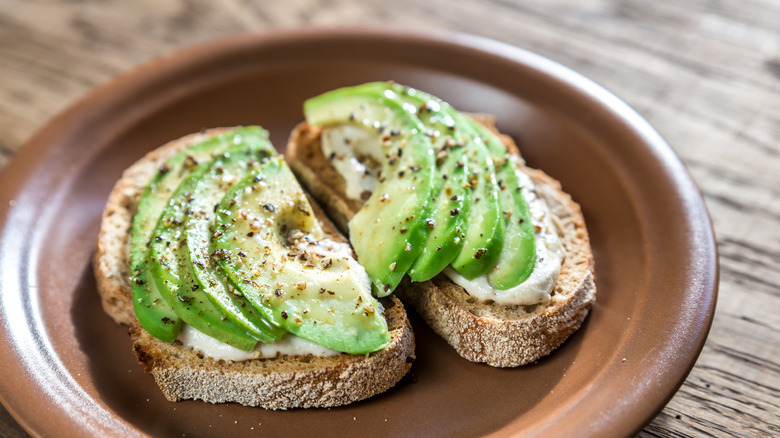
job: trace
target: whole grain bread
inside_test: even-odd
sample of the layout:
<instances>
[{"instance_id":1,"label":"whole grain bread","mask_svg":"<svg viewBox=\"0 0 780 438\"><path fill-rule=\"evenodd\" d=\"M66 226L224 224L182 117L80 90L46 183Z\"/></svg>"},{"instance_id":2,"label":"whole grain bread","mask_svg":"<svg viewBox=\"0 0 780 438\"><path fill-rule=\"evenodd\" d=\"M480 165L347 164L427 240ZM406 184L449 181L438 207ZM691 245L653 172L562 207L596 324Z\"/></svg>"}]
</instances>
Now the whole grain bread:
<instances>
[{"instance_id":1,"label":"whole grain bread","mask_svg":"<svg viewBox=\"0 0 780 438\"><path fill-rule=\"evenodd\" d=\"M385 391L395 385L409 370L414 357L414 337L404 307L398 299L382 300L392 341L385 349L366 355L341 354L329 357L301 356L286 356L237 362L212 359L176 341L168 344L148 334L136 320L132 305L132 295L129 279L129 232L136 204L147 183L158 170L165 160L180 150L231 129L217 128L190 135L171 142L149 153L126 170L113 188L104 211L93 260L93 266L103 309L118 323L128 325L134 353L147 372L151 373L167 400L198 399L214 403L231 402L274 409L339 406L363 399ZM329 238L344 241L343 237L316 204L311 204Z\"/></svg>"},{"instance_id":2,"label":"whole grain bread","mask_svg":"<svg viewBox=\"0 0 780 438\"><path fill-rule=\"evenodd\" d=\"M553 287L551 302L547 305L501 305L494 302L481 302L467 294L465 290L441 274L429 281L412 284L407 277L394 293L417 311L432 329L445 339L464 358L498 367L514 367L532 362L548 354L558 347L581 326L595 300L594 262L587 231L580 207L562 190L559 183L541 171L525 168L536 186L537 194L546 201L564 246L564 259L560 273ZM291 134L286 153L291 168L305 188L323 205L329 216L344 234L348 233L348 220L361 208L361 202L345 197L345 181L323 155L320 141L321 129L304 123L298 125ZM519 154L518 149L510 137L498 134L511 153ZM473 117L497 133L492 117L480 115Z\"/></svg>"}]
</instances>

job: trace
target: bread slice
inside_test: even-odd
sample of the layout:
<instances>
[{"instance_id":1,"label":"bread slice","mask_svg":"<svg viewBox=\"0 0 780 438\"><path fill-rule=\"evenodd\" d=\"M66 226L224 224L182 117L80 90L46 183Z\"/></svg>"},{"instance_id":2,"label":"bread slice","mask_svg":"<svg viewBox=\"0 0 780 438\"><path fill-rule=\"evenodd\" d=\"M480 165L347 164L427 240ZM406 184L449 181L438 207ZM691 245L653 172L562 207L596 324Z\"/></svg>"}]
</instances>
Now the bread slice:
<instances>
[{"instance_id":1,"label":"bread slice","mask_svg":"<svg viewBox=\"0 0 780 438\"><path fill-rule=\"evenodd\" d=\"M580 327L595 300L594 261L584 220L580 207L562 190L559 183L541 171L525 168L535 185L538 195L546 201L563 243L565 256L560 274L553 287L551 304L545 305L502 305L492 302L479 302L442 274L427 282L412 283L406 278L394 293L417 311L434 331L443 337L463 357L474 362L483 362L496 367L514 367L534 361L550 353ZM322 153L320 139L321 129L304 123L296 127L291 135L286 152L289 164L299 180L323 206L342 232L346 234L348 220L361 208L361 202L348 199L345 195L345 181ZM519 155L516 145L508 136L500 135L510 152ZM495 131L495 125L489 116L473 117Z\"/></svg>"},{"instance_id":2,"label":"bread slice","mask_svg":"<svg viewBox=\"0 0 780 438\"><path fill-rule=\"evenodd\" d=\"M286 356L237 362L212 359L178 342L166 343L148 334L136 320L132 305L129 278L129 232L136 203L145 186L166 159L182 149L224 132L230 128L218 128L187 136L169 143L149 153L125 171L111 193L104 211L93 260L94 271L104 310L118 323L128 325L136 357L152 375L168 400L198 399L214 403L233 402L272 409L340 406L369 397L393 387L408 371L414 358L414 337L404 307L398 299L382 300L392 341L385 349L368 355L341 354L329 357L301 356ZM311 203L329 239L345 241L320 209Z\"/></svg>"}]
</instances>

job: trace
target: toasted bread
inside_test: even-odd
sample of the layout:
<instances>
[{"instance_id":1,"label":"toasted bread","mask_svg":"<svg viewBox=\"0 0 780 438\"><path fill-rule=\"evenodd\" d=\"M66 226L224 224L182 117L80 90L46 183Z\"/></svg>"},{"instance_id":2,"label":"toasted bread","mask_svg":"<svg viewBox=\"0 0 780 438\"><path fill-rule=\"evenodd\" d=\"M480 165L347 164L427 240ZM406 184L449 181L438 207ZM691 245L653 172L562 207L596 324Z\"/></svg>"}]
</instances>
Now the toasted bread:
<instances>
[{"instance_id":1,"label":"toasted bread","mask_svg":"<svg viewBox=\"0 0 780 438\"><path fill-rule=\"evenodd\" d=\"M413 284L406 278L394 293L409 304L423 317L430 327L445 339L463 357L474 362L483 362L496 367L514 367L532 362L548 354L560 345L581 326L595 299L594 261L584 220L580 207L562 190L559 183L539 170L525 168L535 185L537 194L546 201L564 246L564 259L561 271L553 287L551 303L544 305L502 305L492 302L479 302L442 274L428 281ZM320 140L321 128L311 126L304 122L294 128L287 146L287 158L293 171L304 186L322 205L330 217L344 234L348 233L348 221L361 208L362 202L345 197L345 180L323 155ZM518 149L509 136L499 135L510 153L519 154ZM473 117L496 132L490 116Z\"/></svg>"},{"instance_id":2,"label":"toasted bread","mask_svg":"<svg viewBox=\"0 0 780 438\"><path fill-rule=\"evenodd\" d=\"M178 342L167 343L151 336L140 325L134 316L128 270L129 260L129 232L137 201L145 186L166 159L182 149L224 132L229 128L218 128L187 136L169 143L149 153L125 171L112 190L103 214L93 262L97 285L105 312L118 323L128 325L134 352L138 359L153 376L168 400L198 399L214 403L233 402L272 409L339 406L369 397L391 388L409 371L414 354L414 337L403 305L398 299L384 300L385 314L392 340L388 346L377 352L366 355L341 354L329 357L301 356L281 356L237 362L212 359ZM315 212L329 238L343 241L337 230L314 203Z\"/></svg>"}]
</instances>

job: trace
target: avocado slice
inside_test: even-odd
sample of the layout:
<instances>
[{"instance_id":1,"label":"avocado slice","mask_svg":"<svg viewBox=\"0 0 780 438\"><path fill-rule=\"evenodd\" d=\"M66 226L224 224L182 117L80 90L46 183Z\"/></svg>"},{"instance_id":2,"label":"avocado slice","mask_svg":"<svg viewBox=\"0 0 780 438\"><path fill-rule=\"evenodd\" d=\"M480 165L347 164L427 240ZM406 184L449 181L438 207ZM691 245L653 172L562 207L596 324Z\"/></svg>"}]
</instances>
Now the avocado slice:
<instances>
[{"instance_id":1,"label":"avocado slice","mask_svg":"<svg viewBox=\"0 0 780 438\"><path fill-rule=\"evenodd\" d=\"M504 220L501 215L497 182L490 152L473 125L473 120L465 116L437 97L415 89L391 82L375 82L364 85L385 92L385 96L402 103L405 109L418 117L433 140L436 159L437 185L434 189L426 222L431 229L426 246L408 273L413 281L426 281L439 273L450 263L463 275L470 279L486 274L494 265L500 254L505 235Z\"/></svg>"},{"instance_id":2,"label":"avocado slice","mask_svg":"<svg viewBox=\"0 0 780 438\"><path fill-rule=\"evenodd\" d=\"M504 217L502 217L499 196L499 187L495 172L493 160L484 144L473 127L476 123L463 114L453 111L451 114L461 128L470 135L473 140L472 144L468 151L468 158L472 163L469 182L474 191L474 200L468 222L468 226L463 246L460 252L452 262L452 267L469 280L486 274L492 269L502 250L506 238Z\"/></svg>"},{"instance_id":3,"label":"avocado slice","mask_svg":"<svg viewBox=\"0 0 780 438\"><path fill-rule=\"evenodd\" d=\"M149 245L155 226L171 195L181 182L199 162L209 160L237 142L251 143L261 141L266 135L262 129L257 127L246 127L227 132L192 146L170 157L162 166L146 187L138 201L130 232L130 280L132 291L134 311L137 319L144 329L152 335L166 342L172 342L176 337L181 327L181 320L172 309L162 298L150 273L148 263Z\"/></svg>"},{"instance_id":4,"label":"avocado slice","mask_svg":"<svg viewBox=\"0 0 780 438\"><path fill-rule=\"evenodd\" d=\"M292 173L280 157L272 157L231 189L218 206L213 238L213 253L234 286L270 321L296 335L332 349L353 354L363 354L379 350L389 344L390 337L385 320L380 311L381 306L371 295L371 283L359 274L359 268L346 245L326 240L307 198L298 185Z\"/></svg>"},{"instance_id":5,"label":"avocado slice","mask_svg":"<svg viewBox=\"0 0 780 438\"><path fill-rule=\"evenodd\" d=\"M208 216L213 217L213 208L226 190L241 177L259 165L260 160L267 157L273 153L266 138L265 142L248 144L240 143L225 150L221 155L197 165L172 195L154 230L149 255L149 266L158 290L165 301L183 321L205 334L235 347L248 351L253 349L258 339L276 340L281 334L279 330L266 334L242 314L238 297L232 299L225 289L214 287L205 288L198 280L190 256L190 242L187 238L185 223L201 221L208 222Z\"/></svg>"},{"instance_id":6,"label":"avocado slice","mask_svg":"<svg viewBox=\"0 0 780 438\"><path fill-rule=\"evenodd\" d=\"M273 343L282 337L285 331L269 322L240 294L235 293L233 288L223 280L226 276L219 265L210 258L210 244L216 208L223 196L230 188L247 174L260 165L263 160L275 154L273 147L267 140L261 149L253 150L242 145L229 149L222 155L215 158L204 173L189 178L179 189L188 199L187 207L189 211L184 224L183 238L186 242L183 252L178 253L178 263L187 265L187 271L195 276L192 287L205 293L226 317L236 323L244 330L254 337L265 343Z\"/></svg>"},{"instance_id":7,"label":"avocado slice","mask_svg":"<svg viewBox=\"0 0 780 438\"><path fill-rule=\"evenodd\" d=\"M488 273L488 280L497 289L504 290L517 286L526 280L534 269L536 260L536 245L533 226L530 215L528 204L523 194L517 173L518 171L500 139L491 131L482 125L472 121L472 125L490 151L496 164L499 190L498 194L501 203L502 213L505 217L506 227L504 243L495 265Z\"/></svg>"},{"instance_id":8,"label":"avocado slice","mask_svg":"<svg viewBox=\"0 0 780 438\"><path fill-rule=\"evenodd\" d=\"M381 138L383 159L379 183L364 205L349 222L349 237L359 260L370 276L377 296L386 296L394 290L426 245L428 232L426 221L431 195L434 191L435 159L431 142L419 120L404 109L402 105L375 88L375 84L371 83L361 86L341 88L307 100L304 104L306 119L311 125L322 126L350 123L376 132Z\"/></svg>"},{"instance_id":9,"label":"avocado slice","mask_svg":"<svg viewBox=\"0 0 780 438\"><path fill-rule=\"evenodd\" d=\"M467 219L470 214L474 191L468 182L470 161L464 157L465 147L472 141L471 137L458 127L446 108L443 108L437 100L426 99L425 94L419 94L413 89L390 83L378 83L395 94L387 94L401 103L411 113L417 116L427 130L427 135L431 138L436 160L436 171L439 177L434 179L435 184L425 217L429 233L425 246L408 273L412 281L418 282L428 280L442 271L460 253L466 235Z\"/></svg>"}]
</instances>

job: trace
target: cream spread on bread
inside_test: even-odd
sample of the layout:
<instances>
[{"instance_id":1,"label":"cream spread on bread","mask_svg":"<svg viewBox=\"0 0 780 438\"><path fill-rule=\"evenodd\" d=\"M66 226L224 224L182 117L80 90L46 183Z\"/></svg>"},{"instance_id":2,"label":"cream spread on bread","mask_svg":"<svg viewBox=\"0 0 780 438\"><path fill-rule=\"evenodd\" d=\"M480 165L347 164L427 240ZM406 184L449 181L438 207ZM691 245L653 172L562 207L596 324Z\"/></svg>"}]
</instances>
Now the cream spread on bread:
<instances>
[{"instance_id":1,"label":"cream spread on bread","mask_svg":"<svg viewBox=\"0 0 780 438\"><path fill-rule=\"evenodd\" d=\"M217 360L238 361L243 361L261 358L271 358L279 356L298 356L309 355L321 357L334 356L340 353L294 335L288 334L278 341L272 344L258 343L257 347L252 351L247 352L229 345L200 332L196 329L185 324L179 334L177 339L185 346L190 347L206 356Z\"/></svg>"},{"instance_id":2,"label":"cream spread on bread","mask_svg":"<svg viewBox=\"0 0 780 438\"><path fill-rule=\"evenodd\" d=\"M323 153L345 180L345 194L351 199L360 199L364 192L372 193L378 182L378 168L382 158L382 151L375 134L356 126L350 125L337 125L326 129L322 132L322 147Z\"/></svg>"},{"instance_id":3,"label":"cream spread on bread","mask_svg":"<svg viewBox=\"0 0 780 438\"><path fill-rule=\"evenodd\" d=\"M535 227L536 260L533 272L524 282L517 286L504 290L496 289L484 275L471 280L465 278L450 266L443 271L452 281L465 289L468 294L484 302L491 301L504 305L531 305L548 303L551 298L551 290L560 271L564 256L563 247L550 213L545 203L535 192L534 185L529 176L523 172L521 160L515 156L509 156L516 163L518 178L523 189L523 195L528 203L532 220ZM321 136L322 151L345 181L345 193L348 198L355 200L364 199L363 192L372 192L377 183L378 166L381 161L382 147L376 135L362 128L350 125L336 125L324 129Z\"/></svg>"}]
</instances>

